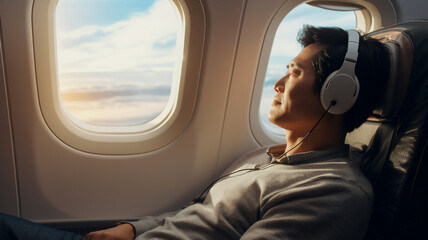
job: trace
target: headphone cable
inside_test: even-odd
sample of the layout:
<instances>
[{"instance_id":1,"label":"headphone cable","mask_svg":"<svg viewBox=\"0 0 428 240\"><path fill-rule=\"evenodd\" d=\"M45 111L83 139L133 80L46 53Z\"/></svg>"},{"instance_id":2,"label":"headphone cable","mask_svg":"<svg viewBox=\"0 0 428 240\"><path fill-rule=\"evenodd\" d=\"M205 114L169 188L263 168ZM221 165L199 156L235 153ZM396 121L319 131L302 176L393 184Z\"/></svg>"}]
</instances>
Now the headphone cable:
<instances>
[{"instance_id":1,"label":"headphone cable","mask_svg":"<svg viewBox=\"0 0 428 240\"><path fill-rule=\"evenodd\" d=\"M334 100L332 100L329 107L327 108L320 118L308 133L294 146L290 149L285 152L278 157L279 158L280 158L287 154L294 149L300 145L313 131L321 121L327 113L332 106L336 105L336 101Z\"/></svg>"},{"instance_id":2,"label":"headphone cable","mask_svg":"<svg viewBox=\"0 0 428 240\"><path fill-rule=\"evenodd\" d=\"M227 177L240 172L247 171L246 173L255 171L267 168L268 167L275 163L276 162L271 162L269 163L264 165L260 167L257 164L255 167L251 168L246 168L237 170L221 176L215 180L207 187L204 190L194 201L193 199L193 203L201 203L202 201L202 196L203 196L205 192L209 191L213 186L213 185ZM283 157L285 155L289 152L294 149L302 143L313 131L321 121L332 106L336 105L336 100L332 100L330 105L322 115L320 118L308 133L294 146L290 149L285 152L278 157L279 158Z\"/></svg>"}]
</instances>

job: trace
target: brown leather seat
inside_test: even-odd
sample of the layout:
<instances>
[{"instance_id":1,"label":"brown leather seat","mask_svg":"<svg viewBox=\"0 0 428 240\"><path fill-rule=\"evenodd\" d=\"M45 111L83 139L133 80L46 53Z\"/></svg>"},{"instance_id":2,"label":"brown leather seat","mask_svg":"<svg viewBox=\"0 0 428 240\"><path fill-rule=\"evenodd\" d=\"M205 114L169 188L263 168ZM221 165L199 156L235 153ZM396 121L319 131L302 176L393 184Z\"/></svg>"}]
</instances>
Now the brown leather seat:
<instances>
[{"instance_id":1,"label":"brown leather seat","mask_svg":"<svg viewBox=\"0 0 428 240\"><path fill-rule=\"evenodd\" d=\"M384 28L367 35L379 39L387 45L391 54L391 70L389 82L383 97L383 105L373 112L373 117L362 127L371 130L362 132L367 135L369 131L373 132L370 137L361 137L359 132L351 133L348 140L351 145L358 143L358 139L370 139L366 146L360 147L363 151L363 169L372 183L375 195L372 219L365 239L428 239L428 149L427 145L428 127L428 21L422 20L403 23Z\"/></svg>"}]
</instances>

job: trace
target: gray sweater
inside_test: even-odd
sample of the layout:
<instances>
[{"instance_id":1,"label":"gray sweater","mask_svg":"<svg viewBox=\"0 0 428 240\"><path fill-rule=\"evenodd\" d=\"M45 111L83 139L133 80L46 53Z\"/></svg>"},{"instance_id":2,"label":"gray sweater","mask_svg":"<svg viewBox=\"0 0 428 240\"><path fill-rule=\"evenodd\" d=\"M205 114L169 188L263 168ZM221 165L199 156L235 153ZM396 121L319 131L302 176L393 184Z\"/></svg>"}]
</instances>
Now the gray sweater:
<instances>
[{"instance_id":1,"label":"gray sweater","mask_svg":"<svg viewBox=\"0 0 428 240\"><path fill-rule=\"evenodd\" d=\"M284 149L283 145L268 148L266 156L265 150L258 150L240 159L231 166L227 171L258 167L259 170L244 171L233 174L219 181L211 188L203 202L191 205L177 212L155 217L146 217L137 222L131 223L136 230L137 239L283 239L362 239L366 230L370 218L373 195L371 186L360 170L358 161L349 159L349 146L345 145L331 149L297 154L277 159Z\"/></svg>"}]
</instances>

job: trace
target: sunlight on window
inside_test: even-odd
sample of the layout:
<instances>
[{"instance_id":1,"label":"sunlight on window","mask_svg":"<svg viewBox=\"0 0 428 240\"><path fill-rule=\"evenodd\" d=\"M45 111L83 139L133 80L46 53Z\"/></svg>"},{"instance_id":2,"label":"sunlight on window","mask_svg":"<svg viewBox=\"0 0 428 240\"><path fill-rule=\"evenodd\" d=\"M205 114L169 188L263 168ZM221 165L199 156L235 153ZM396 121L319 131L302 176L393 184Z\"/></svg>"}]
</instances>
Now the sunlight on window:
<instances>
[{"instance_id":1,"label":"sunlight on window","mask_svg":"<svg viewBox=\"0 0 428 240\"><path fill-rule=\"evenodd\" d=\"M316 26L336 26L345 29L355 29L356 25L356 19L353 11L345 12L332 11L310 6L306 4L302 4L291 11L283 20L277 30L274 40L265 78L259 112L259 119L261 119L262 125L274 134L285 135L285 131L269 122L268 115L275 92L273 88L274 83L285 75L287 71L286 67L289 62L300 52L302 48L296 40L298 32L303 26L305 24Z\"/></svg>"},{"instance_id":2,"label":"sunlight on window","mask_svg":"<svg viewBox=\"0 0 428 240\"><path fill-rule=\"evenodd\" d=\"M176 10L172 3L167 0L129 0L125 2L121 0L99 1L73 0L59 0L56 11L56 30L58 71L59 87L62 103L69 115L78 120L90 124L108 126L135 125L147 122L155 118L163 111L169 100L176 59L177 32L181 22Z\"/></svg>"}]
</instances>

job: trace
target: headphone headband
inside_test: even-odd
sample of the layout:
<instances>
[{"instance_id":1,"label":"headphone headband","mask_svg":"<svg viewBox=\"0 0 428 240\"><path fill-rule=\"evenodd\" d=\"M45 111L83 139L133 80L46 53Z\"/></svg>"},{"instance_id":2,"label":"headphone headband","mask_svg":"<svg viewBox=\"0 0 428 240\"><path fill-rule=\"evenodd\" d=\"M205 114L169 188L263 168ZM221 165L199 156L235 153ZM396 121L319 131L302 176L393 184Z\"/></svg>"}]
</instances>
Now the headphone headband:
<instances>
[{"instance_id":1,"label":"headphone headband","mask_svg":"<svg viewBox=\"0 0 428 240\"><path fill-rule=\"evenodd\" d=\"M349 29L351 30L348 30L348 45L347 52L345 56L345 60L348 61L355 62L356 64L358 56L359 38L360 37L357 31L353 30Z\"/></svg>"}]
</instances>

